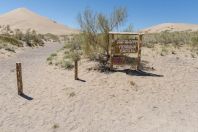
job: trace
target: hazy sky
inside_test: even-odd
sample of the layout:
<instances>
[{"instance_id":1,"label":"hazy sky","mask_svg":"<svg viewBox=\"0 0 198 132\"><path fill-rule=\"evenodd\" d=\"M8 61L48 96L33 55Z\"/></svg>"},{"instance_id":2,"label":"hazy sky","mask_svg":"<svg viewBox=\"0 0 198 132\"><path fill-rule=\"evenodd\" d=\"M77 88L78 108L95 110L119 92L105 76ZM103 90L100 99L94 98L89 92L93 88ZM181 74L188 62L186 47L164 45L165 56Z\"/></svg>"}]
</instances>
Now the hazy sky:
<instances>
[{"instance_id":1,"label":"hazy sky","mask_svg":"<svg viewBox=\"0 0 198 132\"><path fill-rule=\"evenodd\" d=\"M0 0L0 14L7 12L16 8L25 7L41 15L46 16L60 23L76 28L79 26L76 20L78 14L86 8L88 7L98 12L103 12L107 14L111 12L115 7L123 6L128 9L128 19L127 23L131 23L135 29L139 29L151 26L157 24L170 22L191 23L198 23L198 0Z\"/></svg>"}]
</instances>

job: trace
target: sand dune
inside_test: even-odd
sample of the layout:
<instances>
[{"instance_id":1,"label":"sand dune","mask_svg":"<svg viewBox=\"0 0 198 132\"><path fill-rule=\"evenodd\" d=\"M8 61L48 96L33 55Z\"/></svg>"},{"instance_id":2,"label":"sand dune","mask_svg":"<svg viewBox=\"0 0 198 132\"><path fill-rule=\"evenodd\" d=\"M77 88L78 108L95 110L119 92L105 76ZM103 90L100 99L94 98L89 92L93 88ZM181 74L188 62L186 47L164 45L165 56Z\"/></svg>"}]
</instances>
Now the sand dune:
<instances>
[{"instance_id":1,"label":"sand dune","mask_svg":"<svg viewBox=\"0 0 198 132\"><path fill-rule=\"evenodd\" d=\"M141 30L141 32L146 33L159 33L163 31L168 31L166 30L171 31L198 31L198 24L192 24L176 23L164 23L162 24L161 24L154 26Z\"/></svg>"},{"instance_id":2,"label":"sand dune","mask_svg":"<svg viewBox=\"0 0 198 132\"><path fill-rule=\"evenodd\" d=\"M40 33L44 34L46 33L50 33L58 35L69 34L78 33L78 30L73 29L64 25L56 23L55 21L51 20L46 17L41 16L25 8L19 8L14 10L0 16L0 25L11 25L9 26L13 29L19 29L23 31L25 31L30 28L35 30Z\"/></svg>"}]
</instances>

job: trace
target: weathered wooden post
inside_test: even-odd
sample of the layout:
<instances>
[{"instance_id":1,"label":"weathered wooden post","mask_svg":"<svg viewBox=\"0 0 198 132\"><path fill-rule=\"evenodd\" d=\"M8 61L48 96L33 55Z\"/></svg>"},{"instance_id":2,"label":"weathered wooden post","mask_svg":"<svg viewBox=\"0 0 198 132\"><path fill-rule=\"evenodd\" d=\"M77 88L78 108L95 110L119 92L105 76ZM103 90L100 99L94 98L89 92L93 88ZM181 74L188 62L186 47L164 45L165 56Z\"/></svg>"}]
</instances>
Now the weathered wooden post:
<instances>
[{"instance_id":1,"label":"weathered wooden post","mask_svg":"<svg viewBox=\"0 0 198 132\"><path fill-rule=\"evenodd\" d=\"M141 70L141 54L142 40L142 34L139 34L138 37L138 52L137 65L137 70Z\"/></svg>"},{"instance_id":2,"label":"weathered wooden post","mask_svg":"<svg viewBox=\"0 0 198 132\"><path fill-rule=\"evenodd\" d=\"M22 75L22 70L21 63L16 63L16 69L17 83L18 91L18 95L22 95L23 93L23 88Z\"/></svg>"},{"instance_id":3,"label":"weathered wooden post","mask_svg":"<svg viewBox=\"0 0 198 132\"><path fill-rule=\"evenodd\" d=\"M75 60L75 66L74 64L75 70L75 80L78 80L78 62L79 61Z\"/></svg>"},{"instance_id":4,"label":"weathered wooden post","mask_svg":"<svg viewBox=\"0 0 198 132\"><path fill-rule=\"evenodd\" d=\"M110 70L113 70L113 52L112 41L114 41L114 33L113 35L112 33L111 37L112 37L110 42L109 40L110 46L110 53L111 51L110 56Z\"/></svg>"}]
</instances>

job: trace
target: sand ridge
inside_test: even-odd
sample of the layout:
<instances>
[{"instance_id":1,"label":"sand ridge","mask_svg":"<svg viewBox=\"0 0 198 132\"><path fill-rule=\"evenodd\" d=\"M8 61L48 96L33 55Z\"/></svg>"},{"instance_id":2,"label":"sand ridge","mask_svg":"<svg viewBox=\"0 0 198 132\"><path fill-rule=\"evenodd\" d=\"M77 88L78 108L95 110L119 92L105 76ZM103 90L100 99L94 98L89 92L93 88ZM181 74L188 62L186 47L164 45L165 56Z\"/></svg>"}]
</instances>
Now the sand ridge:
<instances>
[{"instance_id":1,"label":"sand ridge","mask_svg":"<svg viewBox=\"0 0 198 132\"><path fill-rule=\"evenodd\" d=\"M51 20L46 17L41 16L25 8L18 8L7 13L0 15L0 25L10 25L11 29L19 29L24 32L28 29L33 29L42 34L50 33L58 35L73 34L79 33L79 31L75 29L73 29L67 26L60 24L56 23L55 21Z\"/></svg>"},{"instance_id":2,"label":"sand ridge","mask_svg":"<svg viewBox=\"0 0 198 132\"><path fill-rule=\"evenodd\" d=\"M157 25L141 30L140 31L140 32L147 33L159 33L163 31L173 31L171 32L176 31L198 31L198 24L193 24L177 23L164 23L162 24Z\"/></svg>"}]
</instances>

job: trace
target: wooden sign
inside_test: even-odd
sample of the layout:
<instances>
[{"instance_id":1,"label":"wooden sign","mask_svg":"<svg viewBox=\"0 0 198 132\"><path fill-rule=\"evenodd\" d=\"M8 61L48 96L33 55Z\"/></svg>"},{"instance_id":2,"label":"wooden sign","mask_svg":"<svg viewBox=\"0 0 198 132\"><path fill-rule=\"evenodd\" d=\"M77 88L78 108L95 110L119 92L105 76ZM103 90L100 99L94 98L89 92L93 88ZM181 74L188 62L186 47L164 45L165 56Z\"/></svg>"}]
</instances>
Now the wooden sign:
<instances>
[{"instance_id":1,"label":"wooden sign","mask_svg":"<svg viewBox=\"0 0 198 132\"><path fill-rule=\"evenodd\" d=\"M113 56L112 59L112 63L115 65L123 65L125 62L125 57L123 56Z\"/></svg>"},{"instance_id":2,"label":"wooden sign","mask_svg":"<svg viewBox=\"0 0 198 132\"><path fill-rule=\"evenodd\" d=\"M136 40L130 39L126 39L128 40L116 40L114 41L112 47L113 45L113 53L116 54L131 53L137 53L138 49L138 41Z\"/></svg>"},{"instance_id":3,"label":"wooden sign","mask_svg":"<svg viewBox=\"0 0 198 132\"><path fill-rule=\"evenodd\" d=\"M137 59L134 60L137 60L137 70L140 70L141 54L142 40L143 34L128 32L109 32L109 36L110 52L110 69L113 69L113 65L120 65L127 64L124 62L128 61L125 59L127 59L125 55L123 54L133 53L137 53ZM135 39L116 39L115 40L115 35L118 38L120 36L127 36L125 35L129 36L133 36L131 37Z\"/></svg>"}]
</instances>

